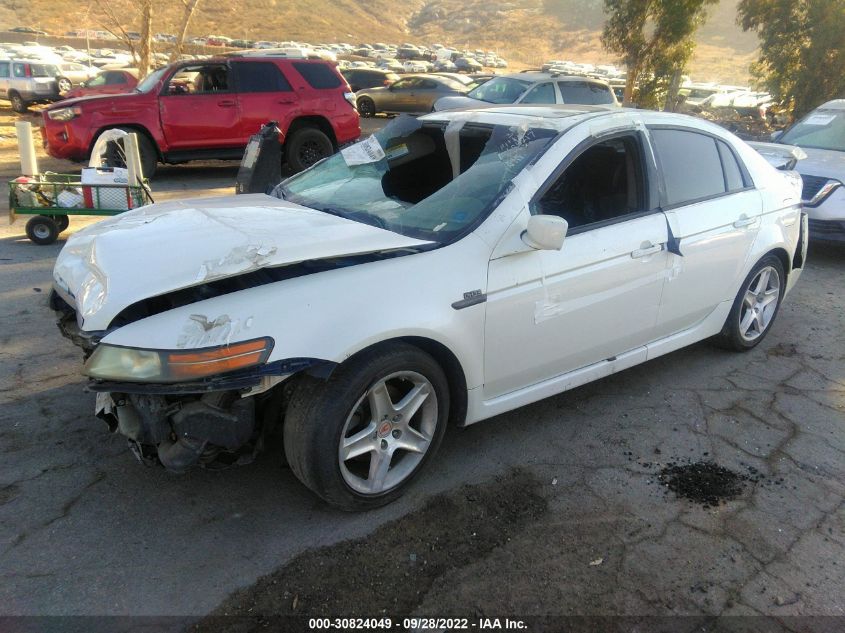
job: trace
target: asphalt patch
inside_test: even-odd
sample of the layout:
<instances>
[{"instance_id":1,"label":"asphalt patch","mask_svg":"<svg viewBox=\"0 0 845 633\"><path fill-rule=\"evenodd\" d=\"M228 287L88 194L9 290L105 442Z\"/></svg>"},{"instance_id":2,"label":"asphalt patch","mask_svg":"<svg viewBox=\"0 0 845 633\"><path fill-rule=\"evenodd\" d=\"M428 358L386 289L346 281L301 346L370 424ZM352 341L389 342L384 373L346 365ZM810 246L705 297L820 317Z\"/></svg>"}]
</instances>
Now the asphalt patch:
<instances>
[{"instance_id":1,"label":"asphalt patch","mask_svg":"<svg viewBox=\"0 0 845 633\"><path fill-rule=\"evenodd\" d=\"M712 461L701 461L682 465L670 464L661 470L658 476L659 482L681 497L702 505L706 508L717 506L726 501L740 496L749 477L720 466Z\"/></svg>"},{"instance_id":2,"label":"asphalt patch","mask_svg":"<svg viewBox=\"0 0 845 633\"><path fill-rule=\"evenodd\" d=\"M382 526L367 537L305 552L274 572L259 579L254 585L234 593L207 617L188 629L194 633L245 633L270 630L284 617L299 616L285 621L285 631L307 630L307 617L369 618L412 613L438 579L476 562L521 533L547 512L547 500L540 494L541 483L527 471L517 469L486 484L467 486L432 498L420 509Z\"/></svg>"}]
</instances>

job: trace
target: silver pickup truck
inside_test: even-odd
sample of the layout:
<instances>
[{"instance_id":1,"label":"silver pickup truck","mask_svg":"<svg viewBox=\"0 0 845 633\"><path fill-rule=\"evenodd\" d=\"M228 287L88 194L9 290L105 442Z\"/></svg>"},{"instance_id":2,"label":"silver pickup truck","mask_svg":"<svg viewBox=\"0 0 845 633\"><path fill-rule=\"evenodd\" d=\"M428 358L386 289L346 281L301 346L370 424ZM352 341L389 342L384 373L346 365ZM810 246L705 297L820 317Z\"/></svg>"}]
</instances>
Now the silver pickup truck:
<instances>
[{"instance_id":1,"label":"silver pickup truck","mask_svg":"<svg viewBox=\"0 0 845 633\"><path fill-rule=\"evenodd\" d=\"M12 60L0 60L0 98L10 101L12 109L16 112L21 113L26 111L29 105L36 103L46 103L60 100L60 96L56 77L61 73L55 64L31 60Z\"/></svg>"}]
</instances>

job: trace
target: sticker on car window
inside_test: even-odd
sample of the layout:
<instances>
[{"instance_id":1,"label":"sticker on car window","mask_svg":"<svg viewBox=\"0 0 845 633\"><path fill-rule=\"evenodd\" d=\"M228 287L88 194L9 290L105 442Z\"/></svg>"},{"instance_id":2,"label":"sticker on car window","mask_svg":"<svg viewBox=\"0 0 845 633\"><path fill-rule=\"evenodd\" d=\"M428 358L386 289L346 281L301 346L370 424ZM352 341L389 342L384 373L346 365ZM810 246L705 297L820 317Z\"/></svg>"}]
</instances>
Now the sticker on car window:
<instances>
[{"instance_id":1,"label":"sticker on car window","mask_svg":"<svg viewBox=\"0 0 845 633\"><path fill-rule=\"evenodd\" d=\"M385 153L378 140L375 136L371 136L367 139L355 144L341 150L341 154L348 166L353 166L377 162L385 158Z\"/></svg>"},{"instance_id":2,"label":"sticker on car window","mask_svg":"<svg viewBox=\"0 0 845 633\"><path fill-rule=\"evenodd\" d=\"M803 123L806 125L825 126L829 124L834 120L836 115L830 115L816 114L808 117Z\"/></svg>"}]
</instances>

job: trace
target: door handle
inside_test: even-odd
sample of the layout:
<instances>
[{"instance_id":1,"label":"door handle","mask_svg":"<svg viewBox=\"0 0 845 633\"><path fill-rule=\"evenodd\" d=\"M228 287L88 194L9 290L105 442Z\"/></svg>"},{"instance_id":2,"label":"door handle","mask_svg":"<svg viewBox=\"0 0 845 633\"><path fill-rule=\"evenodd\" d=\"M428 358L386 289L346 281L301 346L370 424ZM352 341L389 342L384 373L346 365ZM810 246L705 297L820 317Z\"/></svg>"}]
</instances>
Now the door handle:
<instances>
[{"instance_id":1,"label":"door handle","mask_svg":"<svg viewBox=\"0 0 845 633\"><path fill-rule=\"evenodd\" d=\"M639 249L634 250L630 254L632 258L636 259L643 258L661 251L663 250L663 244L658 244L649 246L644 245Z\"/></svg>"},{"instance_id":2,"label":"door handle","mask_svg":"<svg viewBox=\"0 0 845 633\"><path fill-rule=\"evenodd\" d=\"M748 218L744 213L741 217L732 223L735 228L742 228L748 226L752 224L756 221L756 218Z\"/></svg>"},{"instance_id":3,"label":"door handle","mask_svg":"<svg viewBox=\"0 0 845 633\"><path fill-rule=\"evenodd\" d=\"M236 102L233 100L222 100L217 102L218 107L232 107L236 106Z\"/></svg>"},{"instance_id":4,"label":"door handle","mask_svg":"<svg viewBox=\"0 0 845 633\"><path fill-rule=\"evenodd\" d=\"M282 98L277 101L278 104L282 104L283 105L295 103L296 100L293 98Z\"/></svg>"}]
</instances>

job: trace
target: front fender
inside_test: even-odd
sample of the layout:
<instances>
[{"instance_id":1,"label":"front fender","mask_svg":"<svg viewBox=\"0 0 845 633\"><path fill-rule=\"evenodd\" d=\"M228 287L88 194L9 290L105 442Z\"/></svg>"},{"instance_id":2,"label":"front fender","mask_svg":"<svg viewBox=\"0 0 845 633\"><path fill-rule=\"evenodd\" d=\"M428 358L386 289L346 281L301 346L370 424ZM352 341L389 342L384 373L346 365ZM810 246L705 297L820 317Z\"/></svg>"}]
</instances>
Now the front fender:
<instances>
[{"instance_id":1,"label":"front fender","mask_svg":"<svg viewBox=\"0 0 845 633\"><path fill-rule=\"evenodd\" d=\"M461 364L469 389L482 384L485 304L481 301L468 301L469 306L456 308L451 304L464 300L464 293L485 294L490 247L473 234L456 243L436 250L311 274L247 289L184 306L134 322L109 333L102 339L103 343L151 349L196 349L271 335L276 343L268 362L294 358L314 358L340 363L361 350L382 341L400 337L421 337L436 341L451 350Z\"/></svg>"}]
</instances>

